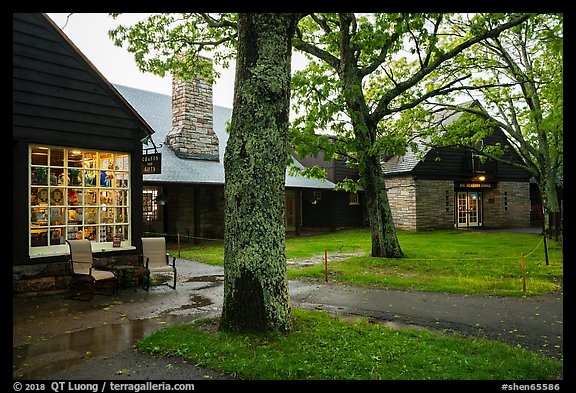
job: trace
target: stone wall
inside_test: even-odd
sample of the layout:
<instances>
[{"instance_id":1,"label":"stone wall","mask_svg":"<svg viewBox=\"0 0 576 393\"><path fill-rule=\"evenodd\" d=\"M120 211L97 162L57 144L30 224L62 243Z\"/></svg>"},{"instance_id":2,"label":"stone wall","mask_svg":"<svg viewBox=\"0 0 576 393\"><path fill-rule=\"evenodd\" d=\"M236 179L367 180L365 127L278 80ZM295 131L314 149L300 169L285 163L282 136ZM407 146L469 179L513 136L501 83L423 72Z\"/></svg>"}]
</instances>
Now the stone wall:
<instances>
[{"instance_id":1,"label":"stone wall","mask_svg":"<svg viewBox=\"0 0 576 393\"><path fill-rule=\"evenodd\" d=\"M406 230L423 230L446 229L454 228L454 180L416 180L409 176L386 178L386 185L394 222L397 229ZM528 182L510 182L500 181L496 189L483 191L483 226L504 228L515 227L530 227L530 195Z\"/></svg>"},{"instance_id":2,"label":"stone wall","mask_svg":"<svg viewBox=\"0 0 576 393\"><path fill-rule=\"evenodd\" d=\"M13 266L13 295L34 297L35 296L47 296L68 293L70 289L71 273L68 262L52 262L48 263ZM137 264L139 256L135 254L133 255L118 255L113 257L117 264Z\"/></svg>"},{"instance_id":3,"label":"stone wall","mask_svg":"<svg viewBox=\"0 0 576 393\"><path fill-rule=\"evenodd\" d=\"M449 180L416 180L409 176L386 178L386 185L388 192L388 197L396 229L407 230L420 230L449 229L454 227L454 182Z\"/></svg>"},{"instance_id":4,"label":"stone wall","mask_svg":"<svg viewBox=\"0 0 576 393\"><path fill-rule=\"evenodd\" d=\"M416 184L410 175L405 177L393 177L385 179L385 183L388 194L389 203L392 212L393 220L397 229L406 230L417 230L416 192Z\"/></svg>"},{"instance_id":5,"label":"stone wall","mask_svg":"<svg viewBox=\"0 0 576 393\"><path fill-rule=\"evenodd\" d=\"M500 227L504 228L511 227L530 227L530 210L531 206L529 186L529 182L507 182L501 181L495 189L484 193L484 203L483 201L484 215L484 227Z\"/></svg>"},{"instance_id":6,"label":"stone wall","mask_svg":"<svg viewBox=\"0 0 576 393\"><path fill-rule=\"evenodd\" d=\"M54 262L48 263L29 265L23 265L13 266L13 294L31 296L52 295L67 292L70 284L70 277L69 264L66 262Z\"/></svg>"},{"instance_id":7,"label":"stone wall","mask_svg":"<svg viewBox=\"0 0 576 393\"><path fill-rule=\"evenodd\" d=\"M454 182L451 180L415 180L417 191L416 197L417 217L416 230L450 229L454 227Z\"/></svg>"}]
</instances>

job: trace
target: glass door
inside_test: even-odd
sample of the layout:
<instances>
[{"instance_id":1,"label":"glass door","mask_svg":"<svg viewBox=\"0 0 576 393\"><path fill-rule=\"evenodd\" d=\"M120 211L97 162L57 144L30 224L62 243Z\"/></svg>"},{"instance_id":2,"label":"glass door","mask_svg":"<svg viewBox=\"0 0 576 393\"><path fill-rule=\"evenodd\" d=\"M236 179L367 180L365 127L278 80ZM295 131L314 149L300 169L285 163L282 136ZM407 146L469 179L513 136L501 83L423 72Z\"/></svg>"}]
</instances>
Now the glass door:
<instances>
[{"instance_id":1,"label":"glass door","mask_svg":"<svg viewBox=\"0 0 576 393\"><path fill-rule=\"evenodd\" d=\"M470 192L457 192L457 227L477 227L481 225L481 193L476 191Z\"/></svg>"}]
</instances>

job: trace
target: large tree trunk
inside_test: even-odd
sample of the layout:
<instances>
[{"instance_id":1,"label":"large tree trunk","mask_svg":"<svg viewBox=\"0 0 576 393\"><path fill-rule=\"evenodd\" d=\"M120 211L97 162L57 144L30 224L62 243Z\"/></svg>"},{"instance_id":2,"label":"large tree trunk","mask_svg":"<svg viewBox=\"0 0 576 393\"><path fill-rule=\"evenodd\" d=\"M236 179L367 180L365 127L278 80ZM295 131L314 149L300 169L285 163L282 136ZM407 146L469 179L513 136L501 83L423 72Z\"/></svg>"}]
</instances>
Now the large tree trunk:
<instances>
[{"instance_id":1,"label":"large tree trunk","mask_svg":"<svg viewBox=\"0 0 576 393\"><path fill-rule=\"evenodd\" d=\"M368 215L372 238L372 249L371 256L376 257L399 258L404 256L398 240L385 186L384 174L381 167L379 158L367 154L364 158L364 170L362 174L365 181L365 191Z\"/></svg>"},{"instance_id":2,"label":"large tree trunk","mask_svg":"<svg viewBox=\"0 0 576 393\"><path fill-rule=\"evenodd\" d=\"M288 132L291 66L291 41L297 20L292 14L240 14L238 18L238 37L236 71L233 112L225 157L225 216L224 299L220 329L230 331L266 331L275 330L288 331L291 325L290 308L286 271L284 206L285 196L285 172L288 153Z\"/></svg>"}]
</instances>

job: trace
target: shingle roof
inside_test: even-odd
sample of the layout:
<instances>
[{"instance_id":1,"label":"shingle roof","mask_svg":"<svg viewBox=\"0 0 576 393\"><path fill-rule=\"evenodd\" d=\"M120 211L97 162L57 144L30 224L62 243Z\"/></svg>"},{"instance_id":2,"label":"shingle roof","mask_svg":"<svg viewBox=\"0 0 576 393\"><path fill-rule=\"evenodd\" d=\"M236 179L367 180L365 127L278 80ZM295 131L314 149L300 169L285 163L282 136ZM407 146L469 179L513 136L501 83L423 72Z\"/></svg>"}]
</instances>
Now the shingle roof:
<instances>
[{"instance_id":1,"label":"shingle roof","mask_svg":"<svg viewBox=\"0 0 576 393\"><path fill-rule=\"evenodd\" d=\"M171 96L163 94L124 86L115 84L116 88L124 97L148 123L155 131L152 138L162 156L162 174L149 174L143 175L144 182L178 183L195 184L224 184L224 154L228 136L226 129L226 123L231 119L232 109L214 105L213 110L213 128L219 140L219 162L179 158L174 153L164 142L166 135L170 130L172 125L172 107ZM333 189L335 184L327 180L311 179L301 176L290 175L287 170L285 187L293 187L327 189ZM303 166L295 160L296 165ZM150 143L148 147L153 147Z\"/></svg>"},{"instance_id":2,"label":"shingle roof","mask_svg":"<svg viewBox=\"0 0 576 393\"><path fill-rule=\"evenodd\" d=\"M409 148L404 156L396 155L382 162L382 168L385 175L391 175L411 172L422 160ZM462 112L459 112L451 110L439 111L435 116L434 122L441 126L446 126L456 121L462 116ZM428 141L418 137L413 140L417 144L419 153L424 158L432 148L426 143ZM471 106L473 102L468 102L460 105L467 105Z\"/></svg>"}]
</instances>

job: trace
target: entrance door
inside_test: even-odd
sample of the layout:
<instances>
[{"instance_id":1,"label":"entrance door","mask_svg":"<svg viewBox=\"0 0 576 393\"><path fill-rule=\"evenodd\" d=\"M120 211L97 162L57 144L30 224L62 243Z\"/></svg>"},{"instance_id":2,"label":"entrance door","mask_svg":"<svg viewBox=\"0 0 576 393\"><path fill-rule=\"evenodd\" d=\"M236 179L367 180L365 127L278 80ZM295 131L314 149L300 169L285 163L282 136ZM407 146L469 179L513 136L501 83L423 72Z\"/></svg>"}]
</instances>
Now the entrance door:
<instances>
[{"instance_id":1,"label":"entrance door","mask_svg":"<svg viewBox=\"0 0 576 393\"><path fill-rule=\"evenodd\" d=\"M470 192L457 192L457 227L476 227L481 226L481 193L476 191Z\"/></svg>"},{"instance_id":2,"label":"entrance door","mask_svg":"<svg viewBox=\"0 0 576 393\"><path fill-rule=\"evenodd\" d=\"M286 230L291 231L295 230L296 226L296 192L293 190L286 190L285 199L285 220Z\"/></svg>"}]
</instances>

